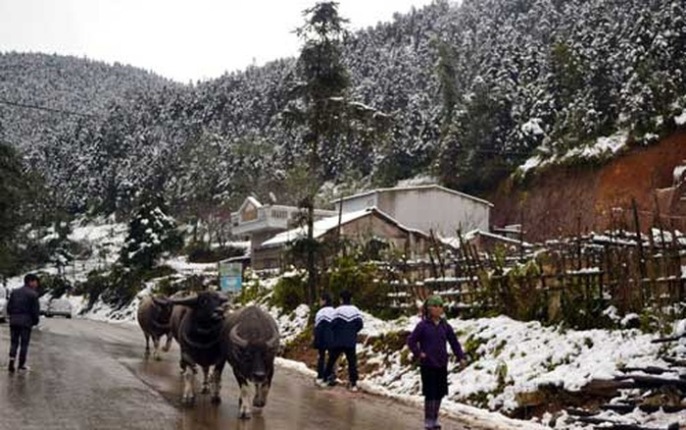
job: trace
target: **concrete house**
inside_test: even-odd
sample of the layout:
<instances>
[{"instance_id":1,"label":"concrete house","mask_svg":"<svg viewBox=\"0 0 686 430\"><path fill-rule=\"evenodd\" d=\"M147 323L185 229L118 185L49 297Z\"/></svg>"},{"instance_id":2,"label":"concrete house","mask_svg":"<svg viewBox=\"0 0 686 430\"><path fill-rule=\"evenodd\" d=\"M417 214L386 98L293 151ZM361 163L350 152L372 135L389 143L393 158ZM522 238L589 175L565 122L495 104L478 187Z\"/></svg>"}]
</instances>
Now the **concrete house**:
<instances>
[{"instance_id":1,"label":"concrete house","mask_svg":"<svg viewBox=\"0 0 686 430\"><path fill-rule=\"evenodd\" d=\"M475 230L489 231L490 210L494 205L485 200L438 185L420 185L414 186L378 189L343 198L334 202L337 212L341 206L344 214L358 211L374 206L406 227L419 230L427 233L433 230L438 237L456 237L458 229L464 232Z\"/></svg>"},{"instance_id":2,"label":"concrete house","mask_svg":"<svg viewBox=\"0 0 686 430\"><path fill-rule=\"evenodd\" d=\"M338 233L339 223L341 237L364 244L372 240L380 240L395 249L400 250L409 256L425 255L429 245L429 237L423 232L408 228L399 223L391 217L375 208L367 208L362 210L334 216L320 220L314 223L314 238L321 241L334 238ZM289 244L296 240L301 239L307 236L307 227L299 227L278 234L254 248L252 258L253 267L257 270L270 269L276 269L282 267L285 253Z\"/></svg>"},{"instance_id":3,"label":"concrete house","mask_svg":"<svg viewBox=\"0 0 686 430\"><path fill-rule=\"evenodd\" d=\"M278 205L264 205L256 199L252 197L247 197L237 212L232 214L232 236L240 238L246 238L250 240L251 244L251 252L263 242L268 239L279 233L290 229L297 225L297 217L301 210L300 208L292 206ZM317 220L335 215L335 212L317 209L315 209L315 220Z\"/></svg>"}]
</instances>

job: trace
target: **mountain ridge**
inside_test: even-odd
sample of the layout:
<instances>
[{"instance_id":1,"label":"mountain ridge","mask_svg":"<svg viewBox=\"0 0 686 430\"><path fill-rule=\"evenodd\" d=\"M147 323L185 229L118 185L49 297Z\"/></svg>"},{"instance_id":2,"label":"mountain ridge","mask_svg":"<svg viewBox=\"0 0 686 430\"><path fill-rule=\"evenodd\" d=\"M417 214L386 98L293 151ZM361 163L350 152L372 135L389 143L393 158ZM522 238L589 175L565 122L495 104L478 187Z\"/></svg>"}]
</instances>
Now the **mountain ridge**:
<instances>
[{"instance_id":1,"label":"mountain ridge","mask_svg":"<svg viewBox=\"0 0 686 430\"><path fill-rule=\"evenodd\" d=\"M686 109L686 34L683 5L665 0L638 1L467 0L458 5L441 1L353 33L345 46L345 60L351 75L350 98L390 114L395 121L389 133L366 151L352 141L330 154L320 154L326 167L322 180L346 184L389 185L417 175L432 174L452 188L483 195L533 156L550 157L595 144L598 138L625 131L634 144L650 144L680 127L675 120ZM100 117L49 121L39 130L26 125L19 134L6 128L5 136L27 134L32 144L23 146L26 158L46 175L51 188L64 195L68 210L128 210L142 190L155 190L179 213L188 214L208 205L234 205L248 193L267 189L277 191L284 201L297 202L293 189L305 156L300 135L285 131L279 118L294 80L292 57L187 86L133 79L136 90L103 104ZM0 122L7 121L7 109L0 109ZM0 96L3 91L0 71Z\"/></svg>"}]
</instances>

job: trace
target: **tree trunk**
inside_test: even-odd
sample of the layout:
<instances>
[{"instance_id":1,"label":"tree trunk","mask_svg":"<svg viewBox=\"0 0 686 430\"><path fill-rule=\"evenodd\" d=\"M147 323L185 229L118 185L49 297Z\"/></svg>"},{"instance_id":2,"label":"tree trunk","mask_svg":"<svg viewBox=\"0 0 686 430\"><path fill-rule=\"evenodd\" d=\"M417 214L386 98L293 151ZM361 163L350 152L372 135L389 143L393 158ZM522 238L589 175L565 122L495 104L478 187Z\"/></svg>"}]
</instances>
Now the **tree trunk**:
<instances>
[{"instance_id":1,"label":"tree trunk","mask_svg":"<svg viewBox=\"0 0 686 430\"><path fill-rule=\"evenodd\" d=\"M315 247L313 226L314 222L314 196L309 196L307 203L307 212L308 210L307 221L308 225L307 232L307 262L308 280L307 284L308 288L308 300L310 305L314 304L316 297L316 276L315 253Z\"/></svg>"}]
</instances>

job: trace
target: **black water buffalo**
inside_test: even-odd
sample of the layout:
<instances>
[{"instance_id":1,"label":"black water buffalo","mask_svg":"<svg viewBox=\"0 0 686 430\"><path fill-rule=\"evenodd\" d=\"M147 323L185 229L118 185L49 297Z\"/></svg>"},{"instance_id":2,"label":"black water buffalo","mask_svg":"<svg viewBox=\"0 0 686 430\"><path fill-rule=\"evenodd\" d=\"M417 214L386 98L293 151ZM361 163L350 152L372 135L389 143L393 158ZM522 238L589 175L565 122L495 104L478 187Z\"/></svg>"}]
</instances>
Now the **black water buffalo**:
<instances>
[{"instance_id":1,"label":"black water buffalo","mask_svg":"<svg viewBox=\"0 0 686 430\"><path fill-rule=\"evenodd\" d=\"M223 336L224 353L228 362L232 366L235 377L240 387L239 416L246 419L250 417L251 413L250 403L258 410L265 407L274 372L274 362L279 346L280 337L278 327L274 319L264 311L257 307L251 306L232 312L227 312ZM249 381L255 385L255 394L251 403L249 395Z\"/></svg>"},{"instance_id":2,"label":"black water buffalo","mask_svg":"<svg viewBox=\"0 0 686 430\"><path fill-rule=\"evenodd\" d=\"M220 403L221 376L225 362L224 349L222 345L222 333L224 326L224 319L225 305L228 299L219 293L206 291L186 298L175 298L168 301L174 305L172 323L174 336L177 340L181 349L181 366L184 373L184 383L183 402L187 404L193 403L195 396L195 382L196 364L202 368L204 377L203 392L207 392L207 385L209 370L213 367L210 384L211 388L212 402Z\"/></svg>"},{"instance_id":3,"label":"black water buffalo","mask_svg":"<svg viewBox=\"0 0 686 430\"><path fill-rule=\"evenodd\" d=\"M160 340L162 336L166 336L166 342L162 350L166 352L170 350L172 338L170 324L170 319L172 311L172 305L166 298L162 297L146 296L141 301L138 307L137 318L139 324L144 334L146 342L146 347L145 354L146 358L150 356L150 339L152 338L154 349L152 358L160 360L159 352Z\"/></svg>"}]
</instances>

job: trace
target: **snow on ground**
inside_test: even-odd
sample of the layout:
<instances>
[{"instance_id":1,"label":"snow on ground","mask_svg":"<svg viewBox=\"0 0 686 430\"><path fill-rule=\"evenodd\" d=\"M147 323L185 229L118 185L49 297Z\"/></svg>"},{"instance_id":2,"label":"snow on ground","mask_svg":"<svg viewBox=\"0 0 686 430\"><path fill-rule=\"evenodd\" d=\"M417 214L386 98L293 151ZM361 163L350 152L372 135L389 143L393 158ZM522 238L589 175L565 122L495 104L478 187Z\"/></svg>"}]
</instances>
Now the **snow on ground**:
<instances>
[{"instance_id":1,"label":"snow on ground","mask_svg":"<svg viewBox=\"0 0 686 430\"><path fill-rule=\"evenodd\" d=\"M561 155L547 155L544 157L540 155L535 155L527 159L522 166L518 167L520 171L525 174L532 170L541 167L563 163L571 160L578 159L594 160L609 156L613 156L625 148L629 135L627 131L620 131L612 135L599 138L591 145L576 147Z\"/></svg>"},{"instance_id":2,"label":"snow on ground","mask_svg":"<svg viewBox=\"0 0 686 430\"><path fill-rule=\"evenodd\" d=\"M444 401L442 411L443 415L454 417L467 426L492 430L541 430L546 427L534 422L511 419L504 416L502 414L451 401ZM404 395L365 380L359 383L360 388L366 392L385 397L419 408L423 407L423 397L416 395ZM316 378L316 372L301 362L277 357L276 363L279 367L296 371L307 377Z\"/></svg>"},{"instance_id":3,"label":"snow on ground","mask_svg":"<svg viewBox=\"0 0 686 430\"><path fill-rule=\"evenodd\" d=\"M516 394L536 391L539 386L551 385L571 391L577 391L593 379L609 379L619 374L618 368L622 366L667 366L656 358L660 346L650 343L653 336L643 334L636 330L608 330L566 331L553 327L545 327L537 322L520 322L502 316L494 318L486 318L471 320L450 320L464 347L468 344L479 345L472 353L470 366L458 373L453 362L450 366L451 399L457 401L467 401L470 397L485 396L486 404L492 410L512 410L517 407ZM368 377L367 381L406 395L417 395L420 388L418 371L401 360L402 351L391 352L386 360L388 364ZM419 319L415 317L402 321L381 323L367 319L366 323L378 326L395 327L394 331L411 330ZM366 353L371 353L369 346L361 345L360 349ZM380 333L384 331L376 328L373 332Z\"/></svg>"},{"instance_id":4,"label":"snow on ground","mask_svg":"<svg viewBox=\"0 0 686 430\"><path fill-rule=\"evenodd\" d=\"M140 298L136 297L129 305L124 308L119 310L115 310L110 306L99 300L92 307L83 317L92 320L113 323L121 323L136 324L136 315Z\"/></svg>"},{"instance_id":5,"label":"snow on ground","mask_svg":"<svg viewBox=\"0 0 686 430\"><path fill-rule=\"evenodd\" d=\"M107 218L97 218L93 220L87 220L83 219L75 221L71 226L72 230L69 239L80 244L89 250L88 257L84 258L78 258L71 264L65 268L65 277L73 283L79 281L85 281L91 271L110 267L119 258L119 253L125 241L128 227L125 223L117 223L112 216Z\"/></svg>"},{"instance_id":6,"label":"snow on ground","mask_svg":"<svg viewBox=\"0 0 686 430\"><path fill-rule=\"evenodd\" d=\"M282 345L288 344L290 342L300 335L307 326L310 313L310 308L306 305L302 304L289 314L281 313L279 309L274 307L265 309L274 317L277 322L281 336L281 341Z\"/></svg>"},{"instance_id":7,"label":"snow on ground","mask_svg":"<svg viewBox=\"0 0 686 430\"><path fill-rule=\"evenodd\" d=\"M499 413L517 409L517 395L536 392L541 386L551 386L577 392L593 379L611 379L621 374L620 367L668 366L657 358L661 345L652 343L653 335L644 334L637 330L565 330L558 327L546 327L537 322L522 322L501 316L469 320L453 319L448 322L454 327L463 346L471 349L469 365L460 372L454 362L449 365L450 396L444 401L444 409L449 414L477 427L512 429L542 428L541 424L510 419ZM361 334L365 342L358 345L358 355L367 368L377 367L369 373L361 376L360 387L364 390L415 405L422 401L419 368L412 362L407 347L396 350L379 350L377 339L395 333L405 336L419 321L419 317L404 317L391 321L383 321L363 312L365 326ZM269 310L277 319L286 343L296 338L306 326L309 309L303 305L290 315L279 315L276 308ZM668 423L686 419L673 414L651 415L636 413L623 417L608 412L601 415L619 422ZM280 364L313 377L313 372L302 363L280 360ZM574 429L583 427L575 423L566 422L564 415L556 421L556 429ZM686 329L686 321L681 321L673 327L676 334Z\"/></svg>"},{"instance_id":8,"label":"snow on ground","mask_svg":"<svg viewBox=\"0 0 686 430\"><path fill-rule=\"evenodd\" d=\"M686 125L686 110L684 111L682 111L682 113L674 118L674 120L677 126L682 126Z\"/></svg>"},{"instance_id":9,"label":"snow on ground","mask_svg":"<svg viewBox=\"0 0 686 430\"><path fill-rule=\"evenodd\" d=\"M201 274L218 276L218 267L217 263L196 263L188 262L187 256L177 256L162 261L161 265L169 266L179 274L188 276Z\"/></svg>"}]
</instances>

